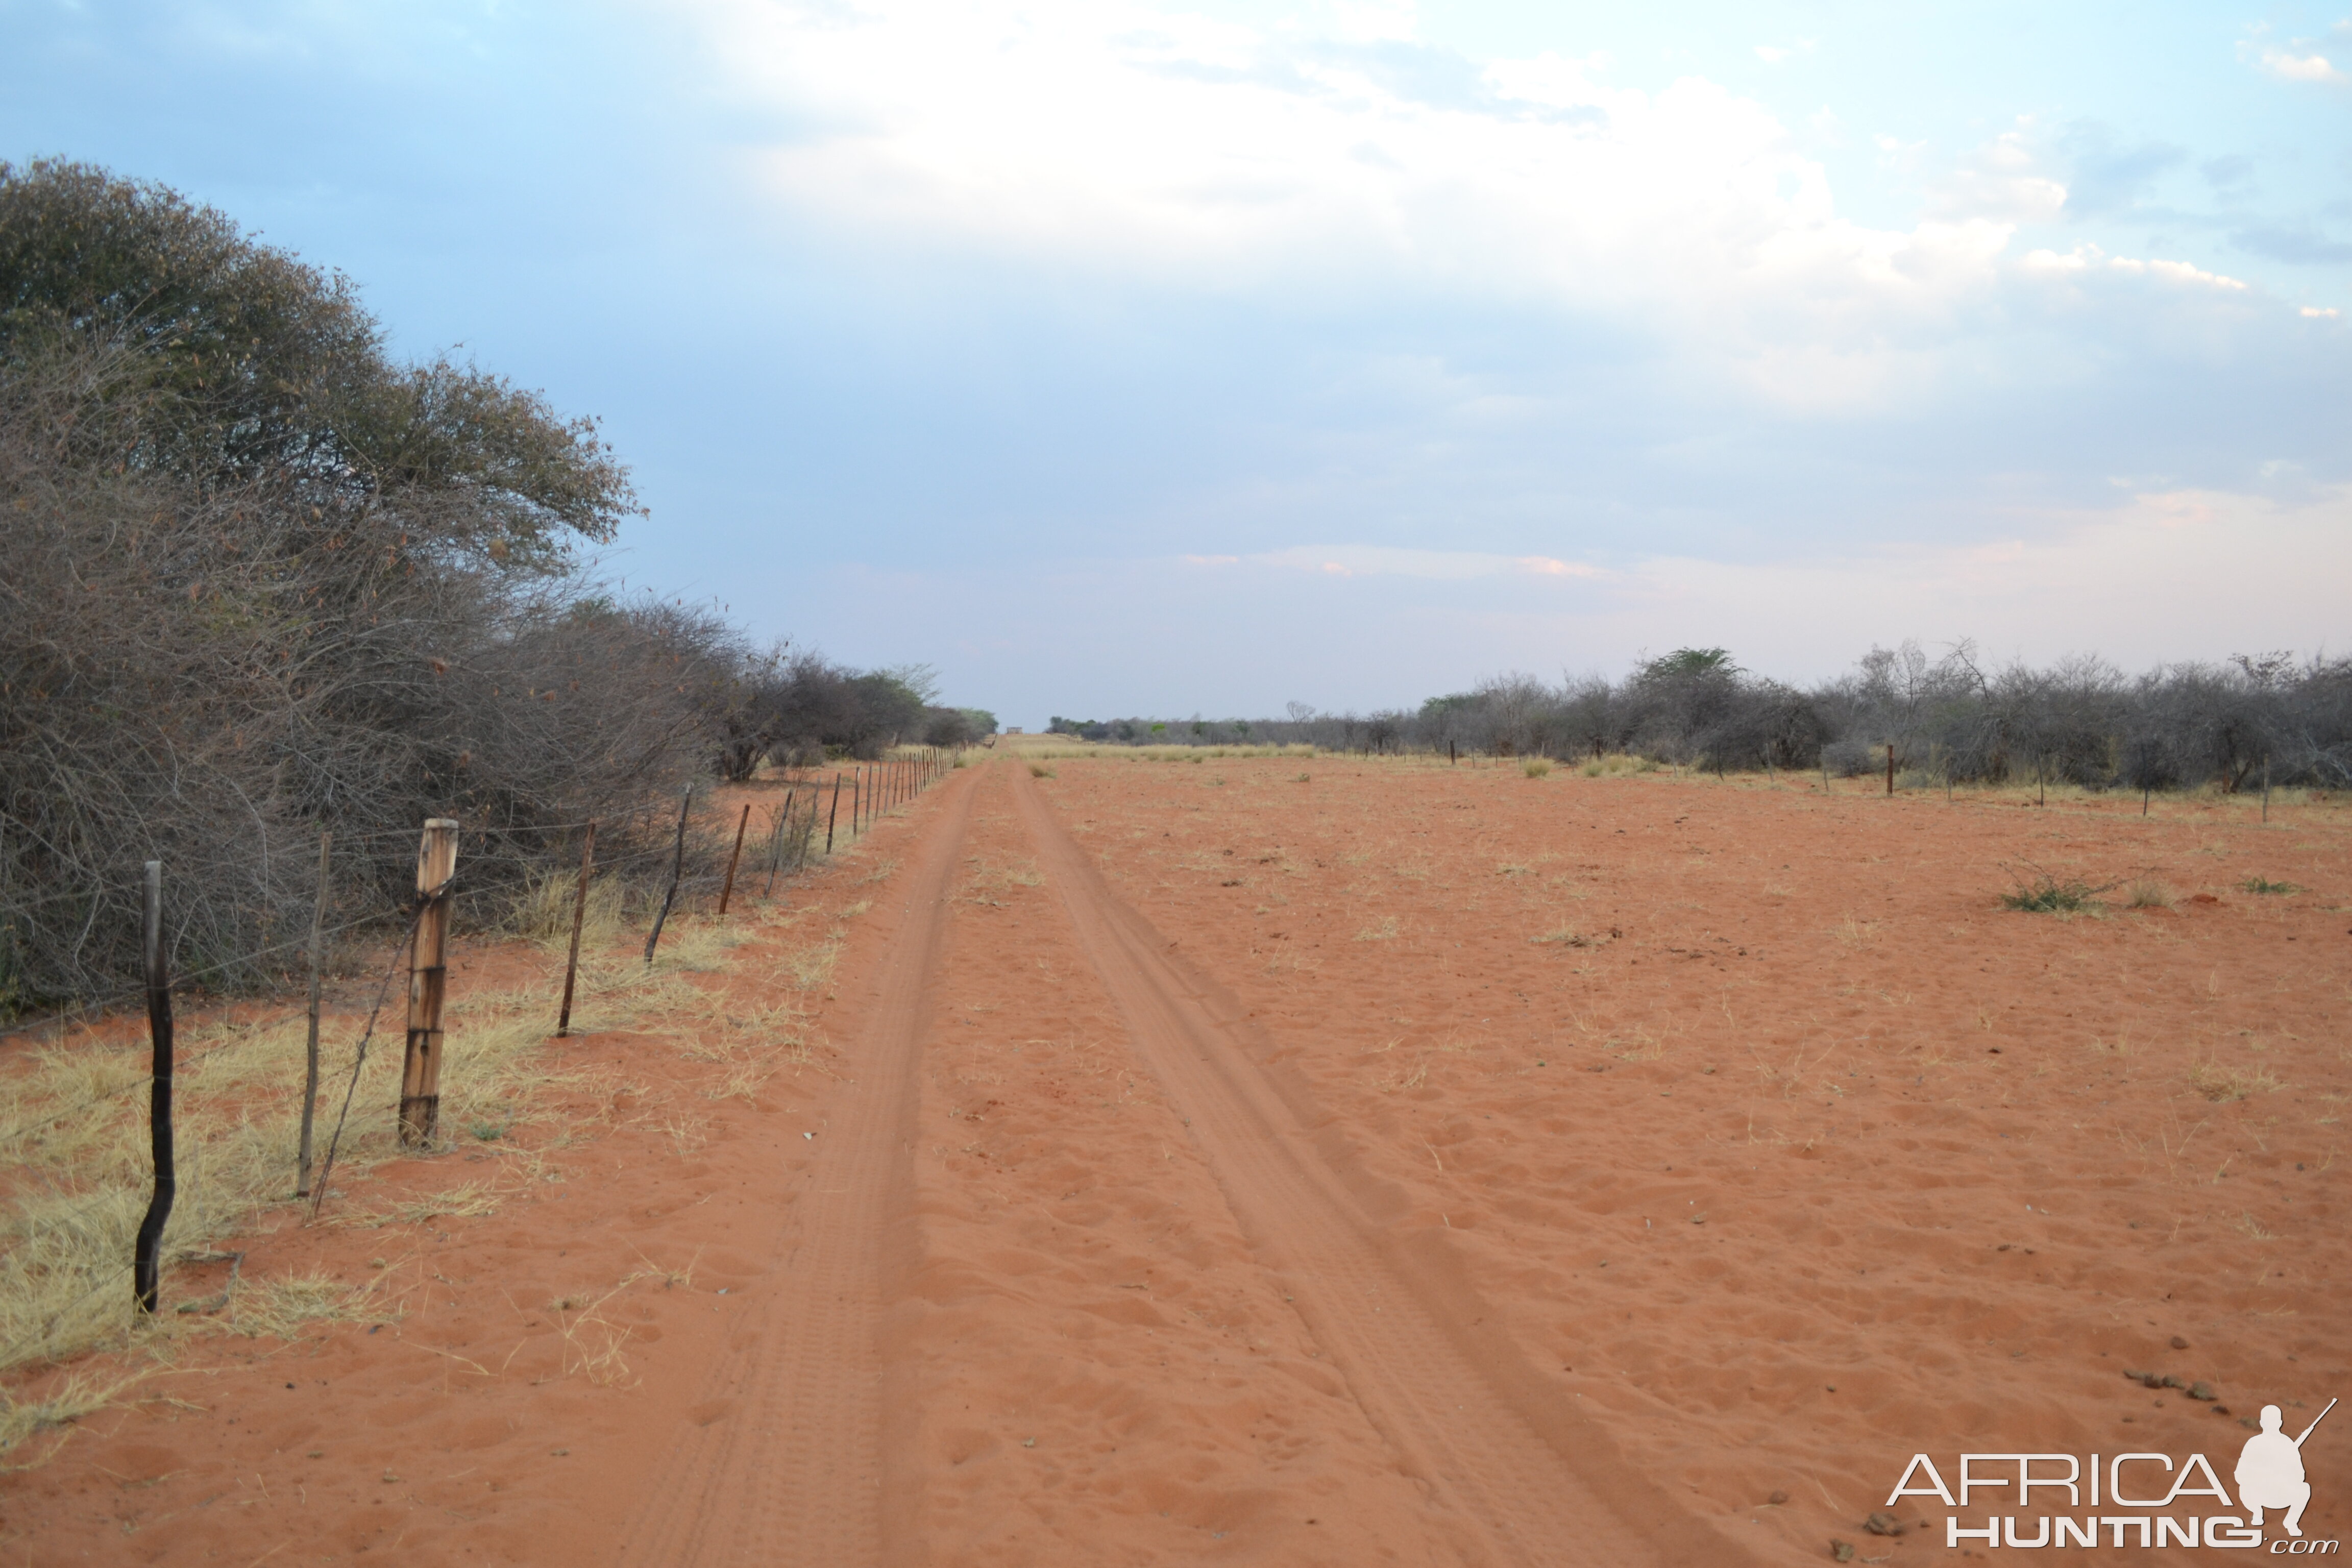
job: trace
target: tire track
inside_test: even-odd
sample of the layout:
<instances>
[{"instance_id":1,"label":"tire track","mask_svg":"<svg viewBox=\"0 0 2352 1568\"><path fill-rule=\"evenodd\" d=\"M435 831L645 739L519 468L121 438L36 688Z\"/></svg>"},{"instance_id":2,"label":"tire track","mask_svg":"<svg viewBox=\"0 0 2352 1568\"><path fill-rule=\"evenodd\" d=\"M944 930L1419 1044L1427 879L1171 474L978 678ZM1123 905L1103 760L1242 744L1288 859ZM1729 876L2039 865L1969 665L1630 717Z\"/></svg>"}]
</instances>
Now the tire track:
<instances>
[{"instance_id":1,"label":"tire track","mask_svg":"<svg viewBox=\"0 0 2352 1568\"><path fill-rule=\"evenodd\" d=\"M839 1099L824 1140L830 1145L795 1204L761 1298L709 1376L685 1430L670 1444L618 1557L623 1563L653 1565L793 1564L814 1568L856 1568L881 1561L885 1543L884 1371L880 1348L887 1281L908 1232L895 1222L910 1209L911 1147L925 999L948 927L948 897L975 792L966 783L924 837L919 863L896 892L904 900L900 925L877 963L874 990L849 1064L857 1076Z\"/></svg>"},{"instance_id":2,"label":"tire track","mask_svg":"<svg viewBox=\"0 0 2352 1568\"><path fill-rule=\"evenodd\" d=\"M1520 1564L1745 1563L1749 1555L1683 1510L1647 1477L1629 1468L1561 1392L1536 1373L1468 1285L1440 1237L1402 1240L1371 1221L1342 1176L1348 1152L1328 1133L1321 1150L1307 1129L1325 1121L1295 1092L1287 1097L1251 1058L1257 1033L1213 983L1192 971L1148 921L1122 900L1057 822L1030 778L1014 773L1015 793L1034 842L1093 966L1127 1020L1136 1048L1188 1123L1245 1236L1280 1274L1310 1331L1328 1348L1364 1411L1460 1524L1466 1561Z\"/></svg>"}]
</instances>

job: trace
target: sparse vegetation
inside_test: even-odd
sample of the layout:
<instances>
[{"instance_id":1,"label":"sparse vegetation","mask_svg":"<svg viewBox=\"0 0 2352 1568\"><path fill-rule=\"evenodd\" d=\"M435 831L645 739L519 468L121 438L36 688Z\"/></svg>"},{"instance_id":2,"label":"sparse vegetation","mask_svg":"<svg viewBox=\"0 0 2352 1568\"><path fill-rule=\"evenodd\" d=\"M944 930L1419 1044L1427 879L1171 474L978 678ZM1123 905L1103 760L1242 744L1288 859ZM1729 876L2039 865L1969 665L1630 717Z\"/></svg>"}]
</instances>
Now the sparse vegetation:
<instances>
[{"instance_id":1,"label":"sparse vegetation","mask_svg":"<svg viewBox=\"0 0 2352 1568\"><path fill-rule=\"evenodd\" d=\"M2288 881L2274 880L2256 876L2248 878L2239 884L2243 890L2257 895L2294 895L2305 890L2300 886Z\"/></svg>"},{"instance_id":2,"label":"sparse vegetation","mask_svg":"<svg viewBox=\"0 0 2352 1568\"><path fill-rule=\"evenodd\" d=\"M1557 686L1515 673L1406 709L1333 715L1294 701L1286 718L1171 722L1144 719L1054 721L1055 731L1113 747L1290 744L1377 756L1410 753L1572 763L1588 777L1644 772L1662 766L1717 773L1769 770L1850 778L1884 773L1891 748L1902 790L2028 786L2084 792L2209 790L2232 795L2263 782L2334 788L2352 784L2352 658L2299 659L2285 653L2239 656L2221 665L2172 664L2134 678L2095 658L2074 658L2050 668L1988 668L1965 640L1933 658L1915 642L1868 651L1847 676L1803 690L1743 669L1724 648L1683 648L1642 663L1625 679L1572 678Z\"/></svg>"},{"instance_id":3,"label":"sparse vegetation","mask_svg":"<svg viewBox=\"0 0 2352 1568\"><path fill-rule=\"evenodd\" d=\"M2143 876L2133 880L2128 886L2126 902L2128 907L2134 909L2169 909L2174 907L2176 900L2174 893L2165 883L2151 877Z\"/></svg>"},{"instance_id":4,"label":"sparse vegetation","mask_svg":"<svg viewBox=\"0 0 2352 1568\"><path fill-rule=\"evenodd\" d=\"M2094 910L2104 908L2097 895L2110 889L2094 886L2077 878L2061 878L2040 872L2030 881L2021 883L2014 890L2000 895L2000 902L2008 909L2032 912L2075 912Z\"/></svg>"},{"instance_id":5,"label":"sparse vegetation","mask_svg":"<svg viewBox=\"0 0 2352 1568\"><path fill-rule=\"evenodd\" d=\"M2283 1087L2274 1075L2256 1069L2231 1068L2210 1059L2196 1062L2188 1074L2189 1083L2209 1100L2224 1102L2245 1099L2254 1094L2272 1092Z\"/></svg>"},{"instance_id":6,"label":"sparse vegetation","mask_svg":"<svg viewBox=\"0 0 2352 1568\"><path fill-rule=\"evenodd\" d=\"M914 668L852 675L808 654L759 653L713 609L620 595L595 576L590 553L639 510L627 472L590 420L563 417L541 396L451 357L402 363L346 279L259 242L223 214L84 164L0 165L0 510L10 521L0 564L0 1018L55 1002L117 994L136 984L137 864L163 860L174 973L215 989L276 983L288 960L265 958L310 923L319 829L334 833L334 928L393 919L413 885L415 827L429 816L463 824L461 919L547 933L563 917L579 823L598 821L600 863L650 879L678 787L713 768L740 779L770 754L833 746L860 754L953 721L950 743L993 718L928 706L929 673Z\"/></svg>"}]
</instances>

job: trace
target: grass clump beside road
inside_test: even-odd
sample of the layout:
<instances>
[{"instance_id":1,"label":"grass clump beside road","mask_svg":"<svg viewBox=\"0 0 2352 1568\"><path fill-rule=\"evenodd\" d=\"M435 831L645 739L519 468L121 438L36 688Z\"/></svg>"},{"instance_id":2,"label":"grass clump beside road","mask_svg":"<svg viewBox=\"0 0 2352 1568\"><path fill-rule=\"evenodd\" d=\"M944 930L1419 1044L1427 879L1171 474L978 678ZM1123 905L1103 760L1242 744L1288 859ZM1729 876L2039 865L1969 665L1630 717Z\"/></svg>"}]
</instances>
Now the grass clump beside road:
<instances>
[{"instance_id":1,"label":"grass clump beside road","mask_svg":"<svg viewBox=\"0 0 2352 1568\"><path fill-rule=\"evenodd\" d=\"M2094 912L2106 908L2097 896L2110 889L2104 886L2095 887L2077 878L2061 879L2047 873L2037 873L2031 881L2021 882L2013 890L1999 896L2004 908L2027 912Z\"/></svg>"},{"instance_id":2,"label":"grass clump beside road","mask_svg":"<svg viewBox=\"0 0 2352 1568\"><path fill-rule=\"evenodd\" d=\"M40 1048L22 1068L0 1077L0 1374L54 1362L117 1340L132 1327L131 1258L152 1184L147 1123L148 1042L132 1032L110 1039L85 1037ZM177 1193L162 1244L165 1300L177 1266L248 1226L259 1210L294 1201L306 1023L299 1014L263 1021L202 1024L184 1032L173 1086ZM441 1119L450 1138L473 1123L504 1130L531 1119L530 1104L564 1080L545 1058L547 999L537 990L452 1001ZM394 1130L382 1108L396 1101L402 1054L399 1033L380 1024L352 1097L352 1115L337 1153L337 1184L396 1154ZM344 1019L322 1039L322 1103L316 1144L322 1158L350 1076L358 1026ZM237 1287L226 1305L232 1323L248 1298L263 1311L271 1289L255 1280Z\"/></svg>"}]
</instances>

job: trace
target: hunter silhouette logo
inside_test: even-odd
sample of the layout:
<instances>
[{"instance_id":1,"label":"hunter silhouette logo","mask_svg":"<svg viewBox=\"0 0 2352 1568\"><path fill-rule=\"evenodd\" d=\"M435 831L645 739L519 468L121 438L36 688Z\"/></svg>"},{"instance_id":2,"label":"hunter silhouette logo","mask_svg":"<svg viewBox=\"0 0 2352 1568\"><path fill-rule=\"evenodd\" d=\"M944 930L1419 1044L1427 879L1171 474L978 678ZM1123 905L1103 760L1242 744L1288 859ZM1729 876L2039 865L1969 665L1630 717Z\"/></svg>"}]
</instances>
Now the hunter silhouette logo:
<instances>
[{"instance_id":1,"label":"hunter silhouette logo","mask_svg":"<svg viewBox=\"0 0 2352 1568\"><path fill-rule=\"evenodd\" d=\"M2178 1458L2153 1450L2079 1456L2049 1452L1962 1453L1956 1471L1939 1472L1930 1455L1916 1454L1886 1500L1890 1509L1906 1497L1936 1499L1953 1511L1945 1519L1945 1545L2021 1548L2065 1547L2266 1549L2268 1555L2336 1555L2338 1541L2305 1539L2301 1521L2314 1492L2305 1467L2305 1445L2338 1402L2333 1398L2298 1435L2288 1435L2279 1405L2263 1406L2256 1433L2242 1443L2231 1477L2237 1494L2234 1503L2216 1465L2202 1452ZM2280 1534L2265 1540L2266 1515Z\"/></svg>"},{"instance_id":2,"label":"hunter silhouette logo","mask_svg":"<svg viewBox=\"0 0 2352 1568\"><path fill-rule=\"evenodd\" d=\"M2289 1439L2283 1430L2283 1412L2277 1405L2265 1405L2260 1413L2260 1431L2244 1444L2233 1475L2250 1527L2261 1528L2264 1509L2285 1510L2282 1525L2290 1537L2301 1538L2300 1520L2312 1494L2301 1455L2302 1445L2337 1402L2333 1398L2300 1436Z\"/></svg>"}]
</instances>

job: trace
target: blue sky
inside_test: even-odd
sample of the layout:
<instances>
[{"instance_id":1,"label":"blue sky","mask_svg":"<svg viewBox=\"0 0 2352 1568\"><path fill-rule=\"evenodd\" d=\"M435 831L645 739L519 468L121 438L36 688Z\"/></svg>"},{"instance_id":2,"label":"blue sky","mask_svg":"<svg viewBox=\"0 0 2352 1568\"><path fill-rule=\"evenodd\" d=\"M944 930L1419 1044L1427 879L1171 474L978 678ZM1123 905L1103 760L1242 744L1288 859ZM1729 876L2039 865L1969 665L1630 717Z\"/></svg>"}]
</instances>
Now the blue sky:
<instances>
[{"instance_id":1,"label":"blue sky","mask_svg":"<svg viewBox=\"0 0 2352 1568\"><path fill-rule=\"evenodd\" d=\"M1975 639L1995 658L2099 651L2128 667L2271 647L2344 649L2352 511L2352 21L2320 6L2112 5L1043 4L298 5L0 4L0 157L74 156L168 183L355 280L406 353L452 346L606 423L652 509L611 562L633 584L725 601L745 623L858 663L933 662L952 697L1034 725L1051 712L1253 713L1407 702L1507 669L1621 671L1641 651L1722 643L1752 667L1800 679L1834 672L1875 641Z\"/></svg>"}]
</instances>

